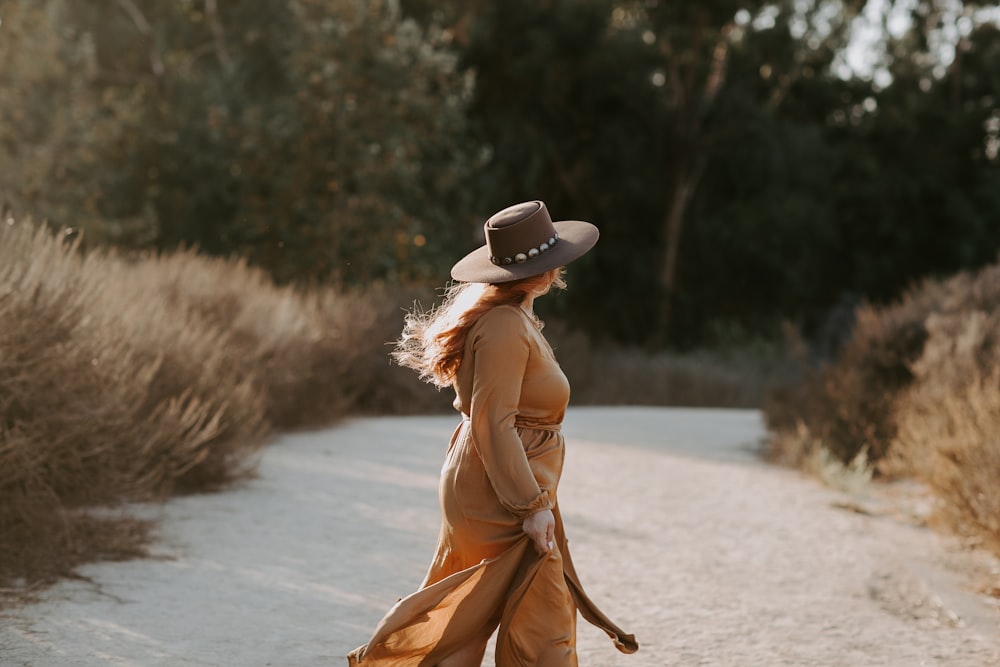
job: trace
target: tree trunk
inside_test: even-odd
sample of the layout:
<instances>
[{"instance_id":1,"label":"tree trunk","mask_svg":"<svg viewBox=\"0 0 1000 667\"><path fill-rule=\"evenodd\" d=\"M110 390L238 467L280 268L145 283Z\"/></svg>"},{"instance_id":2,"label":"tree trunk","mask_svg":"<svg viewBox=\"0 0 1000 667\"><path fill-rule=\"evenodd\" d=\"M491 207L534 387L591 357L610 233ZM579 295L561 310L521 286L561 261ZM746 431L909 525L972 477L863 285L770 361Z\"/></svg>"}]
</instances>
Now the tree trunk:
<instances>
[{"instance_id":1,"label":"tree trunk","mask_svg":"<svg viewBox=\"0 0 1000 667\"><path fill-rule=\"evenodd\" d=\"M709 70L701 95L696 95L695 69L688 69L688 82L683 82L682 71L669 39L661 34L661 48L671 66L671 85L680 102L675 122L670 133L677 141L672 142L671 148L683 156L679 161L672 189L672 196L664 221L664 253L660 274L660 301L652 341L655 346L663 346L668 342L672 323L672 310L677 292L677 268L680 257L680 244L687 211L691 198L700 181L705 164L704 152L706 140L702 128L702 121L706 112L713 104L725 82L729 51L729 39L735 24L729 22L721 27L717 39L709 57Z\"/></svg>"},{"instance_id":2,"label":"tree trunk","mask_svg":"<svg viewBox=\"0 0 1000 667\"><path fill-rule=\"evenodd\" d=\"M677 269L680 255L679 250L687 208L698 180L698 174L682 170L677 177L673 190L673 195L664 222L665 234L664 238L665 248L660 274L660 299L658 320L654 335L654 343L660 347L667 342L670 332L673 301L677 288Z\"/></svg>"}]
</instances>

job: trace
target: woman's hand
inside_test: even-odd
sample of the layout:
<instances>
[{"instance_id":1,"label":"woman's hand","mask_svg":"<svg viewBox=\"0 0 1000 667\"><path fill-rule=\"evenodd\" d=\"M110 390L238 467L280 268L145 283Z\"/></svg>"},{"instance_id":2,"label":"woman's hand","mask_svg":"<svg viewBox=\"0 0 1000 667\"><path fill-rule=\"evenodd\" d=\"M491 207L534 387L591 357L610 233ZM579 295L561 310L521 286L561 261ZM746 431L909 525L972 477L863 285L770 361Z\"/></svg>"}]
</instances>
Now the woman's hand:
<instances>
[{"instance_id":1,"label":"woman's hand","mask_svg":"<svg viewBox=\"0 0 1000 667\"><path fill-rule=\"evenodd\" d=\"M552 510L544 510L533 514L524 519L522 526L523 530L532 540L537 551L543 555L547 553L552 549L553 545L555 522L554 516Z\"/></svg>"}]
</instances>

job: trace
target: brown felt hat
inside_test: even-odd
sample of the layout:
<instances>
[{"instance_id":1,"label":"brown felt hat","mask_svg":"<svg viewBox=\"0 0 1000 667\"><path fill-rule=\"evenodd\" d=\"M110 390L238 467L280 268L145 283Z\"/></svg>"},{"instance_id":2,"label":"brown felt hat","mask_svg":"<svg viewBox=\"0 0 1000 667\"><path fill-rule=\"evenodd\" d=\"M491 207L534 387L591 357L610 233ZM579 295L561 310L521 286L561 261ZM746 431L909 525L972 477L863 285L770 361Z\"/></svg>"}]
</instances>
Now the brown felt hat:
<instances>
[{"instance_id":1,"label":"brown felt hat","mask_svg":"<svg viewBox=\"0 0 1000 667\"><path fill-rule=\"evenodd\" d=\"M501 283L534 276L565 265L583 255L595 245L599 236L598 228L589 222L571 220L553 222L544 203L536 200L513 205L494 214L484 224L486 245L468 254L451 268L452 279L466 282Z\"/></svg>"}]
</instances>

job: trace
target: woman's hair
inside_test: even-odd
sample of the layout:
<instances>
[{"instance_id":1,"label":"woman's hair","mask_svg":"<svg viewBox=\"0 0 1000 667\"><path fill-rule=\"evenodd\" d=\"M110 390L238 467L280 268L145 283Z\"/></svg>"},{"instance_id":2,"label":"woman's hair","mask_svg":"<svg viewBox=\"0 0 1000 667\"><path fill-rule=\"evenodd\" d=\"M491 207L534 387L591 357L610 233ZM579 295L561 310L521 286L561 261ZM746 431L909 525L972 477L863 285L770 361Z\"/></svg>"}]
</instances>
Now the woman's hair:
<instances>
[{"instance_id":1,"label":"woman's hair","mask_svg":"<svg viewBox=\"0 0 1000 667\"><path fill-rule=\"evenodd\" d=\"M520 305L529 293L544 294L552 287L565 288L564 269L557 268L536 276L509 282L492 284L482 283L456 283L446 288L443 303L427 312L416 308L407 314L404 328L392 355L397 363L418 372L421 379L440 387L447 387L453 383L460 365L468 332L483 314L495 306L504 305Z\"/></svg>"}]
</instances>

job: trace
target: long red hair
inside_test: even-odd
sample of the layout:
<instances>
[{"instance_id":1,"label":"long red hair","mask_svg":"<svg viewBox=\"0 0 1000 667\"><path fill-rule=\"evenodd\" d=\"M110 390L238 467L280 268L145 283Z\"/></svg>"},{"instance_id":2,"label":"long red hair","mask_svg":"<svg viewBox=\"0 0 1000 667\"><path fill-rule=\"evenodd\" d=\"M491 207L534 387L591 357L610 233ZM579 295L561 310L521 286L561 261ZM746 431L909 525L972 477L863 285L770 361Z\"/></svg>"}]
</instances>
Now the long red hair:
<instances>
[{"instance_id":1,"label":"long red hair","mask_svg":"<svg viewBox=\"0 0 1000 667\"><path fill-rule=\"evenodd\" d=\"M392 354L397 363L417 371L421 379L440 387L450 386L454 381L460 365L468 332L478 319L491 308L501 305L520 305L529 294L541 295L553 287L563 289L567 286L563 278L564 268L557 268L539 275L504 283L455 283L446 288L442 303L428 312L416 308L407 314L403 331Z\"/></svg>"}]
</instances>

